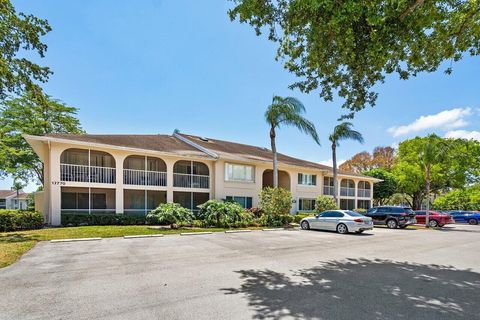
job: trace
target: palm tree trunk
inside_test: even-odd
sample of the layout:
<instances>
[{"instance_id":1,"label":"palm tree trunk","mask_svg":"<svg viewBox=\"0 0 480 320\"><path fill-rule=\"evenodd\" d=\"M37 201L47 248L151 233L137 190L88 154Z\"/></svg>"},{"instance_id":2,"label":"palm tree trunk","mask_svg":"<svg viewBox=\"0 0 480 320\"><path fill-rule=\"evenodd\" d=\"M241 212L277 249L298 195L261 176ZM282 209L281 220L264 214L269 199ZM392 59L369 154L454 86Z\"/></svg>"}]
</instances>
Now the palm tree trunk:
<instances>
[{"instance_id":1,"label":"palm tree trunk","mask_svg":"<svg viewBox=\"0 0 480 320\"><path fill-rule=\"evenodd\" d=\"M275 138L276 136L274 127L272 125L270 132L271 146L273 157L273 186L274 188L278 188L278 170L277 153L275 141Z\"/></svg>"},{"instance_id":2,"label":"palm tree trunk","mask_svg":"<svg viewBox=\"0 0 480 320\"><path fill-rule=\"evenodd\" d=\"M429 219L430 201L430 165L427 165L426 168L426 175L425 173L426 181L426 192L427 202L425 223L427 228L429 227Z\"/></svg>"},{"instance_id":3,"label":"palm tree trunk","mask_svg":"<svg viewBox=\"0 0 480 320\"><path fill-rule=\"evenodd\" d=\"M334 187L334 191L333 195L334 199L338 206L338 189L337 174L337 170L336 151L336 144L334 141L332 144L332 153L333 171Z\"/></svg>"}]
</instances>

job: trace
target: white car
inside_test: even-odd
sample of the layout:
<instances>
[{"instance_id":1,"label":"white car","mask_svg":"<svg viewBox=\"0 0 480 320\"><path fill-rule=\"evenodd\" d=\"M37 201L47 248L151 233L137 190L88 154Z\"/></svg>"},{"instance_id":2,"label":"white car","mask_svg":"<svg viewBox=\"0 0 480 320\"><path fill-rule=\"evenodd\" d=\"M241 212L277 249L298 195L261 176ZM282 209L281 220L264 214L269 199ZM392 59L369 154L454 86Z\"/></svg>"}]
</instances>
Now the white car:
<instances>
[{"instance_id":1,"label":"white car","mask_svg":"<svg viewBox=\"0 0 480 320\"><path fill-rule=\"evenodd\" d=\"M314 229L335 231L341 234L345 234L349 232L361 233L366 230L373 230L373 223L372 219L356 212L347 210L328 210L330 211L325 211L312 217L307 217L301 220L300 223L301 228L305 230Z\"/></svg>"}]
</instances>

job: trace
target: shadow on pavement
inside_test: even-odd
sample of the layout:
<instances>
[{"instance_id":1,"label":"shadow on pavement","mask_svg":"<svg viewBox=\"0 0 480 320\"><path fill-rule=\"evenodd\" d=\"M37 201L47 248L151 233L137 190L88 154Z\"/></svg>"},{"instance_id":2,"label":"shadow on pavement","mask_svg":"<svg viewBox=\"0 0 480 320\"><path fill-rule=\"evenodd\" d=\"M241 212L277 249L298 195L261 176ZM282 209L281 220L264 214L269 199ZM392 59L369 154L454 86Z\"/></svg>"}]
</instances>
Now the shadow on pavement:
<instances>
[{"instance_id":1,"label":"shadow on pavement","mask_svg":"<svg viewBox=\"0 0 480 320\"><path fill-rule=\"evenodd\" d=\"M435 265L425 265L395 262L384 260L349 259L345 261L331 261L309 269L294 271L291 276L270 270L237 270L243 282L240 288L229 288L221 289L227 294L240 294L246 297L250 306L255 312L255 319L281 319L285 317L307 319L479 319L480 274L467 270L458 270L451 267Z\"/></svg>"},{"instance_id":2,"label":"shadow on pavement","mask_svg":"<svg viewBox=\"0 0 480 320\"><path fill-rule=\"evenodd\" d=\"M434 228L435 230L445 232L457 232L476 233L480 233L480 226L472 226L476 228L474 229L465 229L453 227L448 227Z\"/></svg>"}]
</instances>

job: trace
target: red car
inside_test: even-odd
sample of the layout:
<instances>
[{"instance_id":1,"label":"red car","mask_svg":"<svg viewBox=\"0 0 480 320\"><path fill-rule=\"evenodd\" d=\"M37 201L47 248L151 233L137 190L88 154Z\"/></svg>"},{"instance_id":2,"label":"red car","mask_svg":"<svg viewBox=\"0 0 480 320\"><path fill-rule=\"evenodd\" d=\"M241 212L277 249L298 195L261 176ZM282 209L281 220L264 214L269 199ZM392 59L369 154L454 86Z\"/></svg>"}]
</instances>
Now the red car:
<instances>
[{"instance_id":1,"label":"red car","mask_svg":"<svg viewBox=\"0 0 480 320\"><path fill-rule=\"evenodd\" d=\"M455 223L455 220L448 214L441 213L431 210L429 210L429 226L432 227L442 227L447 224L450 224ZM415 211L416 215L416 219L418 224L425 224L426 220L426 210L417 210L419 211Z\"/></svg>"}]
</instances>

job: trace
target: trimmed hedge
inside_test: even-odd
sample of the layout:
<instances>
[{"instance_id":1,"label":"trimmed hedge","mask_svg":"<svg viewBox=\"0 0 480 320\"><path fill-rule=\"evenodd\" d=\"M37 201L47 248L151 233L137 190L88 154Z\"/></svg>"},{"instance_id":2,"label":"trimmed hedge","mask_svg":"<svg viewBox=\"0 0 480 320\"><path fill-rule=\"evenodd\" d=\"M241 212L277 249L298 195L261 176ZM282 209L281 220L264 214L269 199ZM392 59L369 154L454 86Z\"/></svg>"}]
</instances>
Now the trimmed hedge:
<instances>
[{"instance_id":1,"label":"trimmed hedge","mask_svg":"<svg viewBox=\"0 0 480 320\"><path fill-rule=\"evenodd\" d=\"M61 216L61 222L62 226L71 226L94 225L144 225L146 222L146 217L143 215L136 215L114 214L90 214L67 213L63 213Z\"/></svg>"},{"instance_id":2,"label":"trimmed hedge","mask_svg":"<svg viewBox=\"0 0 480 320\"><path fill-rule=\"evenodd\" d=\"M184 225L188 225L192 223L194 217L191 210L183 207L177 203L163 203L165 204L160 204L157 208L153 210L146 216L146 220L148 224L159 225L171 225L172 227Z\"/></svg>"},{"instance_id":3,"label":"trimmed hedge","mask_svg":"<svg viewBox=\"0 0 480 320\"><path fill-rule=\"evenodd\" d=\"M42 228L44 223L43 220L43 216L41 213L33 211L28 211L10 210L0 210L0 231L3 232L21 230L35 229Z\"/></svg>"}]
</instances>

